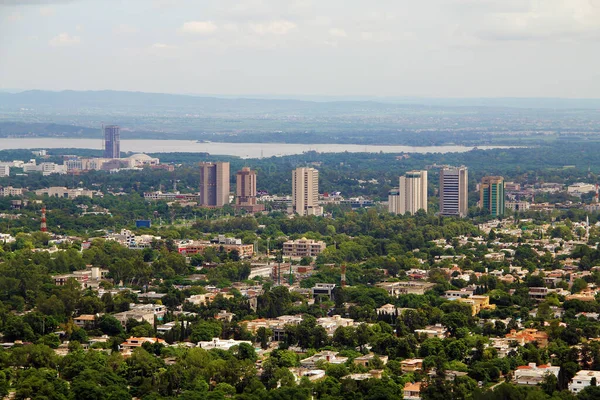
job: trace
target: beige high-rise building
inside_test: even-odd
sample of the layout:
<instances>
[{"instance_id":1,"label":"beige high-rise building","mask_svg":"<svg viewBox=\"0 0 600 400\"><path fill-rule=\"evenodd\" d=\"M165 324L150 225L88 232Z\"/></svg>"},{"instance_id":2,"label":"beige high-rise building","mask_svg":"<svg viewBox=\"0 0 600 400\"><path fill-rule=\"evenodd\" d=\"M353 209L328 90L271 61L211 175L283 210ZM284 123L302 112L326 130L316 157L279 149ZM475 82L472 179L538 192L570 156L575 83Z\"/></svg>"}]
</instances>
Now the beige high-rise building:
<instances>
[{"instance_id":1,"label":"beige high-rise building","mask_svg":"<svg viewBox=\"0 0 600 400\"><path fill-rule=\"evenodd\" d=\"M304 167L295 169L292 174L292 211L300 215L322 215L322 209L318 204L318 170Z\"/></svg>"},{"instance_id":2,"label":"beige high-rise building","mask_svg":"<svg viewBox=\"0 0 600 400\"><path fill-rule=\"evenodd\" d=\"M410 171L399 178L399 188L398 197L396 205L396 213L402 215L408 213L415 214L417 211L422 209L427 213L427 202L428 198L427 193L427 186L428 182L427 175L427 171Z\"/></svg>"},{"instance_id":3,"label":"beige high-rise building","mask_svg":"<svg viewBox=\"0 0 600 400\"><path fill-rule=\"evenodd\" d=\"M456 216L463 217L467 216L468 210L468 168L463 166L461 167L447 167L440 170L440 185L439 190L440 214L446 216Z\"/></svg>"},{"instance_id":4,"label":"beige high-rise building","mask_svg":"<svg viewBox=\"0 0 600 400\"><path fill-rule=\"evenodd\" d=\"M257 204L257 174L248 167L243 167L242 170L238 171L236 175L236 208L244 209L250 212L258 212L264 210L264 204Z\"/></svg>"},{"instance_id":5,"label":"beige high-rise building","mask_svg":"<svg viewBox=\"0 0 600 400\"><path fill-rule=\"evenodd\" d=\"M229 162L202 162L199 164L200 168L200 206L209 207L221 207L229 203L230 183L230 166Z\"/></svg>"}]
</instances>

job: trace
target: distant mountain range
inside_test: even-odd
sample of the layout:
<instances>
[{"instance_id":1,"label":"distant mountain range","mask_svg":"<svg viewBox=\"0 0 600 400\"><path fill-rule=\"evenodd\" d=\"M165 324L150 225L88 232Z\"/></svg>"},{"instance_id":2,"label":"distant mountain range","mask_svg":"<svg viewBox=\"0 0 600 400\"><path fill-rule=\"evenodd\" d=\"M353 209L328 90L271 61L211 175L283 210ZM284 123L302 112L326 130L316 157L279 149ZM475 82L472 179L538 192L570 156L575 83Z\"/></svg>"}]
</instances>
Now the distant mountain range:
<instances>
[{"instance_id":1,"label":"distant mountain range","mask_svg":"<svg viewBox=\"0 0 600 400\"><path fill-rule=\"evenodd\" d=\"M257 96L253 98L247 97L187 95L120 91L52 91L31 90L16 93L0 92L0 108L5 109L27 108L48 109L117 109L121 108L154 110L161 109L194 109L201 112L208 113L312 112L331 112L344 113L378 111L394 108L449 107L470 107L552 109L600 109L600 99L525 98L427 98L405 97L373 97L353 96L345 97L291 96L287 99L280 96Z\"/></svg>"}]
</instances>

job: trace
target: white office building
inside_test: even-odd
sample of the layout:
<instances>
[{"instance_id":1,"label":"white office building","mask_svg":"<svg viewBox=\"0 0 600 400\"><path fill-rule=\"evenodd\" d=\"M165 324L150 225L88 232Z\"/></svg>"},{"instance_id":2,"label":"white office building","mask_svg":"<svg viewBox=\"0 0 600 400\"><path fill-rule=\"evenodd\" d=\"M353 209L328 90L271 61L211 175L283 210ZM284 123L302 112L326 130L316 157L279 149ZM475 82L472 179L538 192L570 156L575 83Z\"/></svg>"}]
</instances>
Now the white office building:
<instances>
[{"instance_id":1,"label":"white office building","mask_svg":"<svg viewBox=\"0 0 600 400\"><path fill-rule=\"evenodd\" d=\"M421 209L427 212L427 171L410 171L399 178L399 188L397 193L397 197L390 202L390 211L402 215L408 213L414 214ZM396 209L392 210L392 202Z\"/></svg>"},{"instance_id":2,"label":"white office building","mask_svg":"<svg viewBox=\"0 0 600 400\"><path fill-rule=\"evenodd\" d=\"M318 181L318 170L311 168L298 168L293 171L292 178L292 211L300 215L323 215L322 207L319 206L318 201L319 186Z\"/></svg>"}]
</instances>

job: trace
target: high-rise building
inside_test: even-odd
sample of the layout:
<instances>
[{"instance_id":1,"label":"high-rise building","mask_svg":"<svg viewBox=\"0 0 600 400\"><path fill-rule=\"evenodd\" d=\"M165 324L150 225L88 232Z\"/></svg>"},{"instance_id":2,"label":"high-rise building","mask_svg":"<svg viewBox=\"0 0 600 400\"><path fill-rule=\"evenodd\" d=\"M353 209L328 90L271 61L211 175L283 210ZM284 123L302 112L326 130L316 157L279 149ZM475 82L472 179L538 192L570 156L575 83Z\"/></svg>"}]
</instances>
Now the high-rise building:
<instances>
[{"instance_id":1,"label":"high-rise building","mask_svg":"<svg viewBox=\"0 0 600 400\"><path fill-rule=\"evenodd\" d=\"M427 213L427 171L409 171L403 176L399 178L399 186L398 199L395 213L402 215L408 213L415 214L417 211L422 209Z\"/></svg>"},{"instance_id":2,"label":"high-rise building","mask_svg":"<svg viewBox=\"0 0 600 400\"><path fill-rule=\"evenodd\" d=\"M389 213L396 214L398 213L399 207L398 209L400 193L399 188L392 188L388 193L388 209Z\"/></svg>"},{"instance_id":3,"label":"high-rise building","mask_svg":"<svg viewBox=\"0 0 600 400\"><path fill-rule=\"evenodd\" d=\"M493 217L503 216L505 212L505 189L503 177L496 176L483 177L480 186L480 207L488 210Z\"/></svg>"},{"instance_id":4,"label":"high-rise building","mask_svg":"<svg viewBox=\"0 0 600 400\"><path fill-rule=\"evenodd\" d=\"M465 217L468 212L468 168L464 167L446 167L440 170L440 185L439 190L440 214L446 216L454 216Z\"/></svg>"},{"instance_id":5,"label":"high-rise building","mask_svg":"<svg viewBox=\"0 0 600 400\"><path fill-rule=\"evenodd\" d=\"M120 158L120 130L119 126L113 125L109 125L104 127L104 158L115 159Z\"/></svg>"},{"instance_id":6,"label":"high-rise building","mask_svg":"<svg viewBox=\"0 0 600 400\"><path fill-rule=\"evenodd\" d=\"M300 215L322 215L322 209L318 204L318 169L301 167L294 170L292 176L292 208L294 212Z\"/></svg>"},{"instance_id":7,"label":"high-rise building","mask_svg":"<svg viewBox=\"0 0 600 400\"><path fill-rule=\"evenodd\" d=\"M258 212L264 210L264 204L257 204L257 176L256 172L247 167L243 167L242 170L238 171L236 175L236 208L244 209L250 212Z\"/></svg>"},{"instance_id":8,"label":"high-rise building","mask_svg":"<svg viewBox=\"0 0 600 400\"><path fill-rule=\"evenodd\" d=\"M200 168L200 205L206 207L221 207L229 203L230 181L230 166L229 162L202 162L199 164Z\"/></svg>"}]
</instances>

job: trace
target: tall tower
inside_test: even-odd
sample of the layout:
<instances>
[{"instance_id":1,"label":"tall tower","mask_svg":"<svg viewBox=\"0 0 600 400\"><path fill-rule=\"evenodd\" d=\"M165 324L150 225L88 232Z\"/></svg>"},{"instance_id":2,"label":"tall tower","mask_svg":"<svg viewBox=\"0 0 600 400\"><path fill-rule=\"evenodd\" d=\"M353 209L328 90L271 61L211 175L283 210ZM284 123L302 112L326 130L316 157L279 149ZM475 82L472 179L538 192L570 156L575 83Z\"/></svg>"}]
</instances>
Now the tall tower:
<instances>
[{"instance_id":1,"label":"tall tower","mask_svg":"<svg viewBox=\"0 0 600 400\"><path fill-rule=\"evenodd\" d=\"M230 166L229 162L202 162L199 164L200 168L200 205L207 207L221 207L229 203L230 181Z\"/></svg>"},{"instance_id":2,"label":"tall tower","mask_svg":"<svg viewBox=\"0 0 600 400\"><path fill-rule=\"evenodd\" d=\"M463 166L461 167L449 167L443 168L440 172L440 186L439 190L440 214L446 216L454 216L465 217L468 212L468 168Z\"/></svg>"},{"instance_id":3,"label":"tall tower","mask_svg":"<svg viewBox=\"0 0 600 400\"><path fill-rule=\"evenodd\" d=\"M247 211L256 212L264 210L264 205L260 204L257 204L257 174L248 167L243 167L242 170L238 171L236 175L236 208L246 209Z\"/></svg>"},{"instance_id":4,"label":"tall tower","mask_svg":"<svg viewBox=\"0 0 600 400\"><path fill-rule=\"evenodd\" d=\"M294 170L292 174L292 207L294 212L300 215L322 215L322 209L318 204L318 169L301 167Z\"/></svg>"},{"instance_id":5,"label":"tall tower","mask_svg":"<svg viewBox=\"0 0 600 400\"><path fill-rule=\"evenodd\" d=\"M119 126L113 125L109 125L104 127L104 158L115 159L120 158L120 130Z\"/></svg>"},{"instance_id":6,"label":"tall tower","mask_svg":"<svg viewBox=\"0 0 600 400\"><path fill-rule=\"evenodd\" d=\"M427 175L427 171L409 171L399 179L399 195L397 207L397 214L403 214L408 213L415 214L417 211L422 209L427 213L427 186L428 182Z\"/></svg>"},{"instance_id":7,"label":"tall tower","mask_svg":"<svg viewBox=\"0 0 600 400\"><path fill-rule=\"evenodd\" d=\"M503 177L496 176L483 177L480 186L480 207L488 210L493 217L503 216L505 212L505 194L504 181Z\"/></svg>"},{"instance_id":8,"label":"tall tower","mask_svg":"<svg viewBox=\"0 0 600 400\"><path fill-rule=\"evenodd\" d=\"M41 212L41 223L40 227L41 232L47 232L46 214L46 210L45 206L43 206Z\"/></svg>"}]
</instances>

